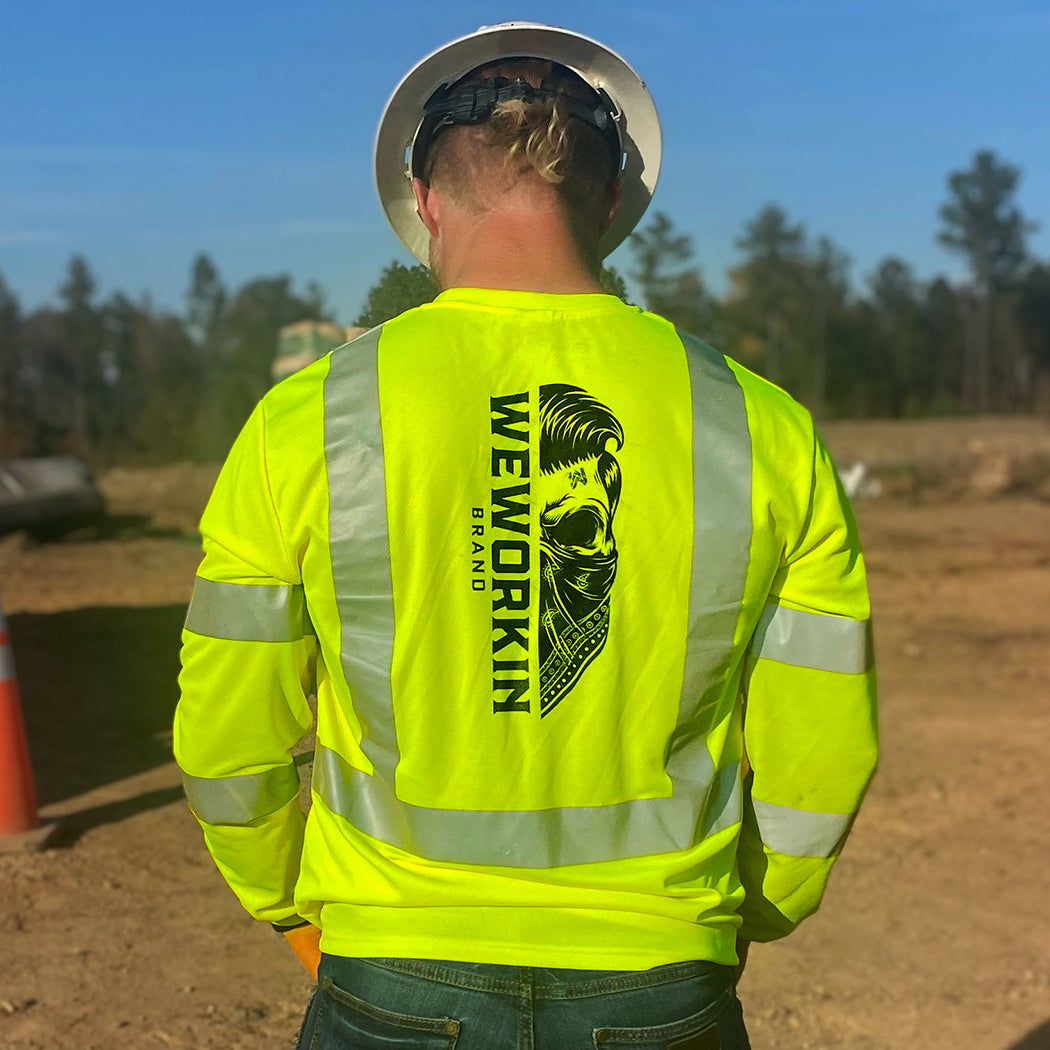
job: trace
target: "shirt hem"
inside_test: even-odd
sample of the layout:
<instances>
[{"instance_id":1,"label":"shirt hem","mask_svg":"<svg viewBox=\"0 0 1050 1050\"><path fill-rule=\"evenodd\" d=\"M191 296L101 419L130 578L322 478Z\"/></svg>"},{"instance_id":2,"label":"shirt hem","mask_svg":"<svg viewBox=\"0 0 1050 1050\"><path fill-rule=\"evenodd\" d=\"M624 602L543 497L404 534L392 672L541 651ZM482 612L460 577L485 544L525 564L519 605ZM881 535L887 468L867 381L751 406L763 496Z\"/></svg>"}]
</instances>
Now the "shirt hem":
<instances>
[{"instance_id":1,"label":"shirt hem","mask_svg":"<svg viewBox=\"0 0 1050 1050\"><path fill-rule=\"evenodd\" d=\"M326 954L354 958L436 959L457 962L579 969L640 971L671 963L704 961L733 966L736 961L736 919L729 915L719 925L701 926L658 917L613 915L603 924L601 915L557 915L554 909L522 909L536 914L499 914L503 909L434 909L362 907L329 903L322 908L320 949ZM487 935L488 930L501 932L499 937Z\"/></svg>"}]
</instances>

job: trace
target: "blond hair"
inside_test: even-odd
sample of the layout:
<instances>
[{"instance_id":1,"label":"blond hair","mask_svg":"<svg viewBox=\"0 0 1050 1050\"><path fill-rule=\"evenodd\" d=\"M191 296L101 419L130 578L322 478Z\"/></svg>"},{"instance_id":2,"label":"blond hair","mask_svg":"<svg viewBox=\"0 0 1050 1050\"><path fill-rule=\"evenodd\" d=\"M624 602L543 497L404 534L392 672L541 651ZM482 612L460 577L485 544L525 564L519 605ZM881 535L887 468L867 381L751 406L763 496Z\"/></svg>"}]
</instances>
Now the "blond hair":
<instances>
[{"instance_id":1,"label":"blond hair","mask_svg":"<svg viewBox=\"0 0 1050 1050\"><path fill-rule=\"evenodd\" d=\"M486 126L486 137L490 147L504 154L506 163L519 162L518 170L522 173L532 169L546 182L556 186L561 184L568 178L566 169L571 161L573 152L567 118L555 100L550 99L528 102L522 99L512 99L499 102Z\"/></svg>"},{"instance_id":2,"label":"blond hair","mask_svg":"<svg viewBox=\"0 0 1050 1050\"><path fill-rule=\"evenodd\" d=\"M491 117L481 125L453 127L437 136L426 158L424 182L440 179L461 199L483 207L497 173L513 179L534 175L556 188L566 207L567 219L582 236L605 217L608 190L616 174L611 169L609 147L597 129L574 117L554 93L535 98L503 100L497 104ZM479 72L477 83L498 76L524 79L534 86L585 100L588 88L574 73L543 60L515 59L490 66Z\"/></svg>"}]
</instances>

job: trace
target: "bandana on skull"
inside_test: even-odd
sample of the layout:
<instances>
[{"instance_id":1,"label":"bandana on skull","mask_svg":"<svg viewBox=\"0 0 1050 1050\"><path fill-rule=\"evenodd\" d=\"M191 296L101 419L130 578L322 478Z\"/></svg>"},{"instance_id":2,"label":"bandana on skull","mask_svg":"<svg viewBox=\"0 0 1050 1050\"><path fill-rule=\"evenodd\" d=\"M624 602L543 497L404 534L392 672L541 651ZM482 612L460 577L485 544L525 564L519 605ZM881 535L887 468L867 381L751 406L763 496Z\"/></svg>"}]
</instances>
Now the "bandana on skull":
<instances>
[{"instance_id":1,"label":"bandana on skull","mask_svg":"<svg viewBox=\"0 0 1050 1050\"><path fill-rule=\"evenodd\" d=\"M540 461L542 486L541 529L540 628L539 637L541 717L551 711L573 687L604 646L610 623L610 594L616 571L617 553L612 526L621 486L619 464L605 445L614 440L617 451L623 444L623 428L608 408L581 388L560 383L540 387Z\"/></svg>"}]
</instances>

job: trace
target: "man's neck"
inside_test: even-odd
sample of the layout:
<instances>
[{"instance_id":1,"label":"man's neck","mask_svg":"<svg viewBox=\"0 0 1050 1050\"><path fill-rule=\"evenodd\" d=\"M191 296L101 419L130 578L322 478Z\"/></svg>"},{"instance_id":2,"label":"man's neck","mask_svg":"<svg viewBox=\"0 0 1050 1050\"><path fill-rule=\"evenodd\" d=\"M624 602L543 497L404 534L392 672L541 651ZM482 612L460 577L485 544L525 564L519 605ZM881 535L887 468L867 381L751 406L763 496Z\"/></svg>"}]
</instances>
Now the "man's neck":
<instances>
[{"instance_id":1,"label":"man's neck","mask_svg":"<svg viewBox=\"0 0 1050 1050\"><path fill-rule=\"evenodd\" d=\"M444 244L438 260L438 276L442 287L480 287L566 294L599 293L603 291L598 278L599 263L586 261L559 215L541 211L513 213L484 213L468 226L458 230L454 241Z\"/></svg>"}]
</instances>

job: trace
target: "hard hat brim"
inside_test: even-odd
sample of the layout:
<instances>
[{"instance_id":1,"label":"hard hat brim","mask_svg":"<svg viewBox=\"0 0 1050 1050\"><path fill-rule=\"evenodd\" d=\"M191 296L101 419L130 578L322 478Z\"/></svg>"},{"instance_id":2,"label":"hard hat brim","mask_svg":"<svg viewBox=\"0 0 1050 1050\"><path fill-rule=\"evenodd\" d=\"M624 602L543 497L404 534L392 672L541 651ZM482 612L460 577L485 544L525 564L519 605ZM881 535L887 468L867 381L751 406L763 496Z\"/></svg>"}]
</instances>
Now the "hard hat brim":
<instances>
[{"instance_id":1,"label":"hard hat brim","mask_svg":"<svg viewBox=\"0 0 1050 1050\"><path fill-rule=\"evenodd\" d=\"M619 111L619 129L626 159L621 178L621 201L616 217L598 245L603 258L622 243L639 222L649 204L660 171L661 135L656 109L642 80L624 59L593 39L554 27L529 23L508 23L483 29L448 43L420 61L397 85L380 119L375 146L375 177L382 208L399 239L419 261L428 266L429 234L418 215L406 161L423 114L424 105L438 86L452 83L479 66L501 58L532 57L561 63L594 87L604 89Z\"/></svg>"}]
</instances>

